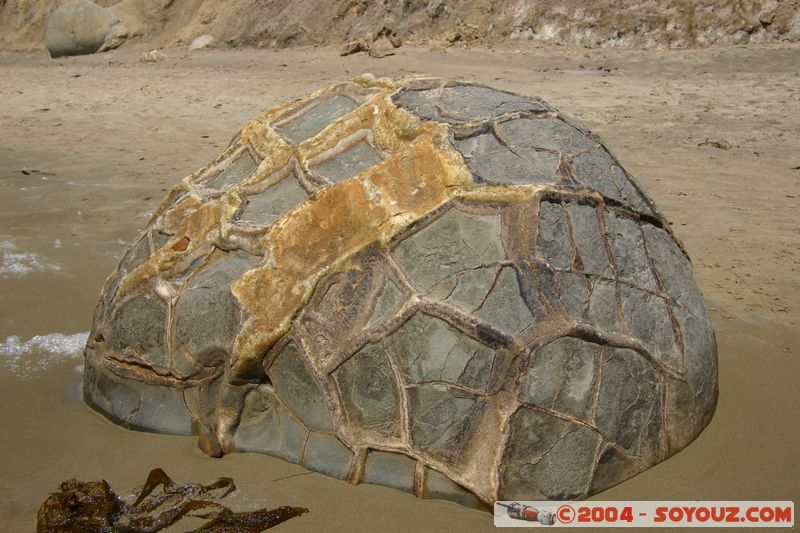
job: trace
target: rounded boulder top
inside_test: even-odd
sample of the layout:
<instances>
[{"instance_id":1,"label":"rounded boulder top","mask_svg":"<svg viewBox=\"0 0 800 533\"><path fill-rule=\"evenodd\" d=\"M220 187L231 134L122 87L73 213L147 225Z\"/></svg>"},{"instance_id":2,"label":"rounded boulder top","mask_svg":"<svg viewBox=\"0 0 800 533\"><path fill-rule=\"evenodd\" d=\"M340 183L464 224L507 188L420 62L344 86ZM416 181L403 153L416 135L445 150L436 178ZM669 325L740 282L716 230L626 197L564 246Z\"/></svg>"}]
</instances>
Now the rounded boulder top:
<instances>
[{"instance_id":1,"label":"rounded boulder top","mask_svg":"<svg viewBox=\"0 0 800 533\"><path fill-rule=\"evenodd\" d=\"M56 8L47 18L45 33L46 46L52 58L89 54L109 50L120 46L128 36L127 28L112 11L106 8L99 6L90 0L70 0Z\"/></svg>"},{"instance_id":2,"label":"rounded boulder top","mask_svg":"<svg viewBox=\"0 0 800 533\"><path fill-rule=\"evenodd\" d=\"M578 499L606 489L661 461L688 445L710 421L717 399L716 346L712 326L686 254L651 199L596 137L543 101L479 85L428 78L386 79L366 75L274 108L247 123L218 158L173 187L103 287L86 352L85 401L114 421L134 429L199 436L201 449L212 456L238 451L260 451L351 482L382 483L424 497L480 506L499 500Z\"/></svg>"}]
</instances>

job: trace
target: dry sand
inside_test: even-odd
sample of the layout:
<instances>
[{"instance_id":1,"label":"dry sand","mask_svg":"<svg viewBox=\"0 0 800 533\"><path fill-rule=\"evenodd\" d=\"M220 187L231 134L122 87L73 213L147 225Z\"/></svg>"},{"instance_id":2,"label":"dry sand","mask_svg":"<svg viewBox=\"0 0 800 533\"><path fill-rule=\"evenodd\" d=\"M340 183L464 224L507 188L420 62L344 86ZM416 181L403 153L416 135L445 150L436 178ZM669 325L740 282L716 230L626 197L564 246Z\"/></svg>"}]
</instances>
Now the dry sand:
<instances>
[{"instance_id":1,"label":"dry sand","mask_svg":"<svg viewBox=\"0 0 800 533\"><path fill-rule=\"evenodd\" d=\"M55 357L43 368L27 368L23 362L43 358L42 349L32 349L14 369L7 336L86 332L102 282L168 188L216 155L242 123L271 105L367 71L394 76L418 72L471 80L542 98L593 128L652 194L690 253L716 329L720 362L720 400L715 418L695 442L673 458L596 497L600 499L800 500L798 381L800 365L800 45L770 45L669 52L545 48L522 51L400 49L398 55L381 59L356 56L341 58L330 48L278 51L166 51L170 59L156 64L138 63L139 51L127 50L71 59L51 60L44 54L0 54L0 253L6 267L0 266L0 400L1 410L0 530L33 531L37 507L65 478L106 479L124 493L141 484L151 467L162 466L178 480L209 482L222 475L232 476L241 488L231 502L239 506L290 505L310 507L311 513L280 526L279 531L471 531L492 529L492 515L446 502L417 500L404 493L372 485L354 486L263 455L235 454L216 461L200 454L192 438L137 433L117 427L87 408L78 399L80 357ZM31 273L8 272L11 264L31 267Z\"/></svg>"}]
</instances>

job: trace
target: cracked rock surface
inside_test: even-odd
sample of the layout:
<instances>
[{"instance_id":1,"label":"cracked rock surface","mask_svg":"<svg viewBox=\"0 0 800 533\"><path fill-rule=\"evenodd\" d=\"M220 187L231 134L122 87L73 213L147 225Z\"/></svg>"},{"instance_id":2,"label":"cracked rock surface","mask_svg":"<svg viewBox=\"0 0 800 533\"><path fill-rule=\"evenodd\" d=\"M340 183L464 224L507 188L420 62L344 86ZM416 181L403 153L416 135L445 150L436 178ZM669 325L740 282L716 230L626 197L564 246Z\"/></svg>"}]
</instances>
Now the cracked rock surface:
<instances>
[{"instance_id":1,"label":"cracked rock surface","mask_svg":"<svg viewBox=\"0 0 800 533\"><path fill-rule=\"evenodd\" d=\"M596 137L539 100L470 84L427 78L388 80L366 75L270 110L246 124L219 158L182 181L168 195L102 290L86 352L85 400L115 422L135 429L200 436L201 449L213 455L244 451L267 453L352 483L379 483L429 498L444 498L477 507L502 499L577 499L602 491L671 456L690 443L709 422L717 400L717 357L713 329L685 252L649 196Z\"/></svg>"}]
</instances>

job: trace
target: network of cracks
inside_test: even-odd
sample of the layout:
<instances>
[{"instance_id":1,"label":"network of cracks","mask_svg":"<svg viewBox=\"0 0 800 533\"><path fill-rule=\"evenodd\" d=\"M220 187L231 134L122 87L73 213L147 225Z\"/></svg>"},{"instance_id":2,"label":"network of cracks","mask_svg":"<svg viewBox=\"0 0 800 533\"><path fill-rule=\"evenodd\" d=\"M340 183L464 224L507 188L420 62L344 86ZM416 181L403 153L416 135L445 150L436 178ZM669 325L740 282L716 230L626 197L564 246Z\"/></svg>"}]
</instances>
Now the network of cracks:
<instances>
[{"instance_id":1,"label":"network of cracks","mask_svg":"<svg viewBox=\"0 0 800 533\"><path fill-rule=\"evenodd\" d=\"M227 433L231 450L264 452L352 482L380 483L430 497L479 506L496 499L581 498L617 483L683 449L709 421L716 397L716 350L711 325L687 258L647 196L597 139L540 101L479 86L418 79L391 95L392 104L423 120L447 124L450 146L461 156L477 187L499 192L478 199L459 193L399 231L388 243L371 243L320 279L280 340L265 351L258 373L232 378L228 361L244 317L230 287L247 272L270 262L269 255L251 244L253 236L264 239L288 215L337 186L401 154L380 144L371 129L360 129L311 157L295 157L260 181L251 180L263 162L253 147L235 140L225 159L197 176L195 188L173 198L175 205L191 193L207 201L233 196L235 207L227 237L209 242L142 289L117 297L121 281L161 248L179 249L187 244L159 218L131 248L104 289L87 358L87 401L116 421L141 430L189 434ZM275 121L273 133L289 146L304 146L381 94L353 87L314 98ZM524 199L509 199L501 190L523 185L542 186Z\"/></svg>"}]
</instances>

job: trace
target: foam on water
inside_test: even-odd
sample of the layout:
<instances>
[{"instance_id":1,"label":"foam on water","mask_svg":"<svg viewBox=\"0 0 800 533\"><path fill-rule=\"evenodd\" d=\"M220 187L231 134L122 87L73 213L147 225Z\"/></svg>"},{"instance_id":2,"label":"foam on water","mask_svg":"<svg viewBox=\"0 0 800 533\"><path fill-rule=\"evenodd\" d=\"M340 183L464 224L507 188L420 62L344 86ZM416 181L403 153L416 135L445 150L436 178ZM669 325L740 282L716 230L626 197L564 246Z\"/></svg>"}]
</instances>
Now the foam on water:
<instances>
[{"instance_id":1,"label":"foam on water","mask_svg":"<svg viewBox=\"0 0 800 533\"><path fill-rule=\"evenodd\" d=\"M26 341L22 341L21 337L17 335L10 336L0 343L0 365L18 376L27 377L35 373L46 369L50 364L69 359L76 359L80 357L89 335L89 332L70 334L52 333L44 335L37 335Z\"/></svg>"},{"instance_id":2,"label":"foam on water","mask_svg":"<svg viewBox=\"0 0 800 533\"><path fill-rule=\"evenodd\" d=\"M9 240L0 242L0 275L8 276L9 274L17 276L21 276L31 272L56 271L60 270L60 266L56 264L52 264L42 261L37 254L18 251L17 247Z\"/></svg>"}]
</instances>

